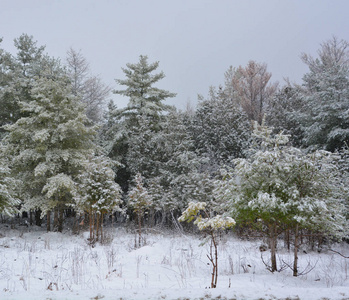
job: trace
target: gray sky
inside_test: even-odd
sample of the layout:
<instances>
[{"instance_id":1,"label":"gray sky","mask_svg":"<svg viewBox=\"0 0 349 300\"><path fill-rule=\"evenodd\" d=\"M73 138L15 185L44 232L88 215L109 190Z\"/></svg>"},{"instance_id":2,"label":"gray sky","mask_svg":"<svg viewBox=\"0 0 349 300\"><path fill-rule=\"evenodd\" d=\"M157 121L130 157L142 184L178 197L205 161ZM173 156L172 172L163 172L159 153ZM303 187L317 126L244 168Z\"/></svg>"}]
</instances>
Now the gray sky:
<instances>
[{"instance_id":1,"label":"gray sky","mask_svg":"<svg viewBox=\"0 0 349 300\"><path fill-rule=\"evenodd\" d=\"M183 109L189 99L194 105L197 101L197 94L207 95L209 86L217 86L224 83L224 72L230 67L245 66L249 60L268 63L268 69L273 75L271 80L283 83L283 78L289 77L292 82L301 83L301 78L308 71L299 55L303 52L316 56L320 44L334 36L349 41L349 0L176 0L0 0L0 37L4 38L2 46L6 51L14 52L13 39L24 33L32 35L39 45L46 45L46 50L49 55L64 59L69 48L79 49L90 63L93 74L100 75L104 82L114 88L119 88L113 80L125 78L121 68L129 62L137 62L140 55L148 55L150 62L160 61L159 70L163 70L166 76L157 86L177 93L177 97L167 102ZM128 99L113 94L112 98L119 107L126 105Z\"/></svg>"}]
</instances>

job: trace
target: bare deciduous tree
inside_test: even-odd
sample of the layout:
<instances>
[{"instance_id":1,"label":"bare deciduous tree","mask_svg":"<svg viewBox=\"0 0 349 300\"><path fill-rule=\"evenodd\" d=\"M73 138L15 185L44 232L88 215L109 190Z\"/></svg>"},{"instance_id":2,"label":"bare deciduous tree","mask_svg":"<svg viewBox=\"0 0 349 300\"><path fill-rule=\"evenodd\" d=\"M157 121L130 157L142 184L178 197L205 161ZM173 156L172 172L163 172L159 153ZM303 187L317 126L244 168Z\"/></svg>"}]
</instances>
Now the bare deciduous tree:
<instances>
[{"instance_id":1,"label":"bare deciduous tree","mask_svg":"<svg viewBox=\"0 0 349 300\"><path fill-rule=\"evenodd\" d=\"M238 103L243 108L250 119L256 121L260 124L262 123L265 108L269 99L276 91L278 83L269 83L271 77L271 73L267 71L267 65L255 62L251 60L246 67L239 66L236 70L229 70L228 78L231 78L231 85L233 89L235 97L234 97Z\"/></svg>"},{"instance_id":2,"label":"bare deciduous tree","mask_svg":"<svg viewBox=\"0 0 349 300\"><path fill-rule=\"evenodd\" d=\"M89 64L86 59L81 53L80 51L78 52L71 48L67 53L67 65L70 77L72 84L72 90L74 94L80 96L82 100L86 106L86 114L89 119L96 123L100 121L102 117L103 113L103 107L111 91L110 87L106 86L98 76L92 76L90 73L90 68Z\"/></svg>"}]
</instances>

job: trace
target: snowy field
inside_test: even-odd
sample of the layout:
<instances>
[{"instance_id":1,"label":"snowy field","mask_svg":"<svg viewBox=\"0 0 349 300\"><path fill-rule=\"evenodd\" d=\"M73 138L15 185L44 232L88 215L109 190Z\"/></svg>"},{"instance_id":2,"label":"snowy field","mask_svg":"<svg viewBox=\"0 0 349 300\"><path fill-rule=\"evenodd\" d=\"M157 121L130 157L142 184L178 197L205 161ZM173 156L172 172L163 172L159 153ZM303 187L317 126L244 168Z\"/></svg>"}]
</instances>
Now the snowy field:
<instances>
[{"instance_id":1,"label":"snowy field","mask_svg":"<svg viewBox=\"0 0 349 300\"><path fill-rule=\"evenodd\" d=\"M46 233L43 228L34 227L30 228L10 229L1 224L0 231L0 299L178 299L300 299L304 300L321 299L349 299L349 260L331 252L300 254L300 271L310 265L316 267L306 275L294 278L290 269L274 274L267 271L261 259L259 248L261 241L244 241L227 234L220 240L219 251L219 269L218 286L215 290L209 288L211 280L211 266L206 256L209 250L208 245L200 246L201 241L199 236L185 235L173 232L157 231L145 235L147 245L138 249L134 247L135 235L122 229L108 229L109 242L105 245L88 246L86 239L89 233L74 235L67 233ZM282 250L278 252L279 260L292 263L292 253ZM332 246L344 254L349 256L349 244ZM267 261L269 251L262 253Z\"/></svg>"}]
</instances>

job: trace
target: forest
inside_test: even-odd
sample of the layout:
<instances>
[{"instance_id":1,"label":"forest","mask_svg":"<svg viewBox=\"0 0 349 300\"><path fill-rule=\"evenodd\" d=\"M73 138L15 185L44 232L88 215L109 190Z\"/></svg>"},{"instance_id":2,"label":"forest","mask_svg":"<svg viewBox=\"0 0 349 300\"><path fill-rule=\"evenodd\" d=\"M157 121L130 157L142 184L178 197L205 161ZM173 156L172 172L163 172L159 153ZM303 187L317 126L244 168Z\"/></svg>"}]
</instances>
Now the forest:
<instances>
[{"instance_id":1,"label":"forest","mask_svg":"<svg viewBox=\"0 0 349 300\"><path fill-rule=\"evenodd\" d=\"M135 243L138 248L145 244L142 230L154 228L164 228L205 234L211 244L209 261L213 268L211 288L217 285L217 238L229 229L241 237L266 237L271 258L265 267L272 272L282 269L277 260L278 239L282 238L289 250L293 248L294 256L291 268L294 276L298 276L298 248L306 242L313 249L339 241L348 241L349 193L349 42L334 37L320 44L317 54L302 54L301 58L308 68L301 84L272 82L266 63L250 60L246 66L227 66L224 83L217 87L211 87L208 96L199 96L197 107L188 106L183 111L166 104L167 99L176 97L176 93L158 88L157 83L166 76L159 68L159 62L150 62L146 55L139 55L139 61L121 66L125 77L116 79L115 87L106 86L99 76L92 75L88 62L81 52L69 48L66 58L54 58L30 35L24 34L13 41L18 53L12 54L0 47L0 207L2 223L13 226L46 226L47 232L61 232L70 229L75 233L85 229L89 232L89 244L102 243L105 237L103 228L115 224L120 227L133 228L138 233ZM110 98L111 93L126 97L129 104L125 107L118 107Z\"/></svg>"}]
</instances>

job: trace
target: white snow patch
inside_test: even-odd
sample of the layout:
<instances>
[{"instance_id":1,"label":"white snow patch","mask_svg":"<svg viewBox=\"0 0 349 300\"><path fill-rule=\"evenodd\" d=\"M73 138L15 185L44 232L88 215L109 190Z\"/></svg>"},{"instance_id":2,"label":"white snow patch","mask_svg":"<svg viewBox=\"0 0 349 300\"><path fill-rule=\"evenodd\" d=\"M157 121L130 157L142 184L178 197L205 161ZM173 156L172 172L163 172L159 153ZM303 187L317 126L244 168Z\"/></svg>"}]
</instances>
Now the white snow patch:
<instances>
[{"instance_id":1,"label":"white snow patch","mask_svg":"<svg viewBox=\"0 0 349 300\"><path fill-rule=\"evenodd\" d=\"M309 264L316 265L313 271L306 275L295 278L290 270L273 273L268 272L261 260L259 249L261 241L243 241L230 235L224 236L219 245L219 267L218 288L209 290L211 275L211 266L206 256L209 250L208 245L198 246L202 241L199 237L192 235L178 235L174 233L166 232L145 235L146 246L138 249L134 248L135 236L122 229L109 229L108 233L112 238L111 243L106 245L97 244L93 248L86 242L87 232L77 236L66 233L47 233L42 229L13 230L2 226L0 232L0 299L182 299L265 299L349 299L349 260L331 252L300 254L300 270ZM280 259L292 263L292 253L281 249L278 254ZM349 244L340 244L335 248L348 256ZM262 254L268 260L268 250Z\"/></svg>"}]
</instances>

